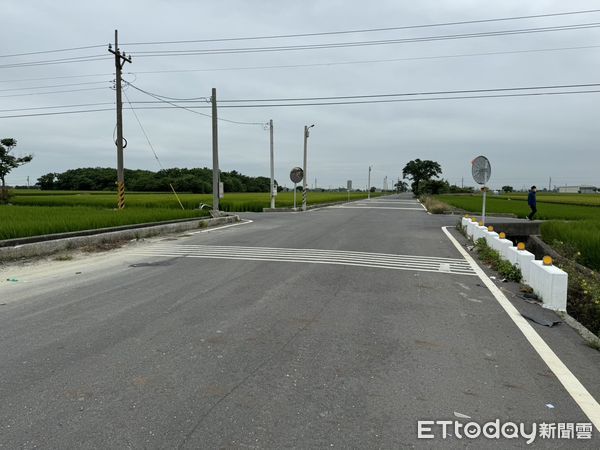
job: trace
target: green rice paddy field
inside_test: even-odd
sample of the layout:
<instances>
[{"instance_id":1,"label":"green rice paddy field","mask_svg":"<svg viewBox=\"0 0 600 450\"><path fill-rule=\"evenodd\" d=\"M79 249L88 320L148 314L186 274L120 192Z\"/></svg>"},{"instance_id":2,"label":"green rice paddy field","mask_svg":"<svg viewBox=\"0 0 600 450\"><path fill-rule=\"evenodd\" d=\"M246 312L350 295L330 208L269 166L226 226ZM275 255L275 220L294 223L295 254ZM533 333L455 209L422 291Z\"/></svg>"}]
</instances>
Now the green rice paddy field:
<instances>
[{"instance_id":1,"label":"green rice paddy field","mask_svg":"<svg viewBox=\"0 0 600 450\"><path fill-rule=\"evenodd\" d=\"M198 209L201 204L212 204L212 194L178 194L184 210L173 193L127 193L126 198L126 209L119 211L115 209L117 198L114 192L92 192L12 190L11 205L0 205L0 240L72 231L86 230L116 226L206 216L208 212L207 208ZM232 212L261 211L263 207L269 207L270 202L269 193L226 193L225 198L221 199L221 210ZM348 194L344 192L310 192L308 198L309 205L347 200ZM276 207L293 207L293 192L280 192L276 199ZM354 200L367 197L367 193L351 193L350 198ZM302 195L297 193L297 203L301 205Z\"/></svg>"},{"instance_id":2,"label":"green rice paddy field","mask_svg":"<svg viewBox=\"0 0 600 450\"><path fill-rule=\"evenodd\" d=\"M547 220L541 227L542 238L547 242L561 247L570 249L573 254L579 253L579 262L595 270L600 270L600 194L551 194L537 193L537 219ZM509 195L488 195L486 209L490 213L511 213L521 218L525 218L529 211L526 194L511 194ZM482 205L482 195L439 195L437 199L451 206L473 213L480 214Z\"/></svg>"}]
</instances>

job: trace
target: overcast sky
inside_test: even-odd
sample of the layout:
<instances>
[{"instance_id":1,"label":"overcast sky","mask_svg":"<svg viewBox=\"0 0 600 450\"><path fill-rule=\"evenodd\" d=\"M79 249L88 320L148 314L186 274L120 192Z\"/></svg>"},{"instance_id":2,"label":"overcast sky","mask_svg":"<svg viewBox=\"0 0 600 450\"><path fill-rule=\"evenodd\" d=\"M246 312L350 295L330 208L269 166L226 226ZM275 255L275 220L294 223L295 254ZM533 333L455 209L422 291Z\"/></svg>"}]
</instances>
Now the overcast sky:
<instances>
[{"instance_id":1,"label":"overcast sky","mask_svg":"<svg viewBox=\"0 0 600 450\"><path fill-rule=\"evenodd\" d=\"M139 52L320 44L397 39L535 28L600 22L600 13L363 33L262 40L153 45L132 45L141 42L172 41L295 34L394 27L598 9L598 1L446 0L298 1L189 0L91 1L3 0L1 55L97 45L101 47L75 51L0 58L0 116L108 108L114 103L114 63L106 49L118 28L121 49L134 57L124 68L124 78L143 90L174 98L208 97L216 87L219 100L322 97L600 83L600 28L394 44L238 54L148 56ZM221 118L260 123L273 119L275 126L275 175L280 184L290 186L289 170L302 165L303 125L315 124L309 139L308 173L311 186L316 178L319 187L343 186L351 178L355 187L366 187L369 164L373 166L372 184L381 187L385 176L397 180L407 162L416 158L439 161L445 179L457 184L473 185L470 161L479 154L487 155L492 165L491 186L547 187L551 176L553 185L600 184L600 93L583 94L405 102L352 105L219 109ZM8 184L34 184L40 175L80 167L116 167L116 150L113 140L116 113L112 110L78 114L9 118L0 118L0 136L18 139L17 154L33 153L33 161L9 174ZM138 109L138 115L164 167L212 167L210 118L180 109ZM269 133L261 126L219 122L221 170L269 177ZM125 168L161 169L130 109L124 111ZM100 60L6 68L12 64L99 55ZM154 100L130 87L125 91L131 102ZM68 105L106 103L108 105L74 108L62 107ZM54 109L22 110L50 106L62 106Z\"/></svg>"}]
</instances>

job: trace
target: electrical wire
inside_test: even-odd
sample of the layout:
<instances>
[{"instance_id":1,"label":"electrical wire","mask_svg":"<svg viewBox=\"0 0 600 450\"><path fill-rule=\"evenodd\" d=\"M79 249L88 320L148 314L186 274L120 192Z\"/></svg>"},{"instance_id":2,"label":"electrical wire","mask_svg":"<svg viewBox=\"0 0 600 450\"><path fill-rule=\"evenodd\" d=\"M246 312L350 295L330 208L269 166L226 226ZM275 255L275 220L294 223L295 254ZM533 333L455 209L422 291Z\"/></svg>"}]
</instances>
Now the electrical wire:
<instances>
[{"instance_id":1,"label":"electrical wire","mask_svg":"<svg viewBox=\"0 0 600 450\"><path fill-rule=\"evenodd\" d=\"M425 28L462 25L516 20L553 17L582 14L599 13L600 9L594 9L592 10L585 10L543 14L519 16L461 21L438 23L414 25L381 28L361 29L310 33L257 36L228 38L206 39L167 41L143 42L135 42L122 44L131 46L152 45L179 44L196 43L221 42L253 40L277 39L286 38L311 37L318 36L365 33Z\"/></svg>"},{"instance_id":2,"label":"electrical wire","mask_svg":"<svg viewBox=\"0 0 600 450\"><path fill-rule=\"evenodd\" d=\"M100 103L92 103L69 105L60 105L52 106L32 107L23 108L5 109L0 109L0 112L14 112L19 111L40 110L51 109L68 108L85 107L98 106L115 105L115 102L102 102Z\"/></svg>"},{"instance_id":3,"label":"electrical wire","mask_svg":"<svg viewBox=\"0 0 600 450\"><path fill-rule=\"evenodd\" d=\"M343 65L383 63L392 62L410 61L468 57L529 53L577 50L584 49L600 48L600 45L588 45L586 46L560 47L556 48L515 50L491 52L468 53L462 54L438 55L427 56L384 59L343 61L319 63L297 64L278 65L256 66L246 66L198 69L165 70L155 71L145 71L127 72L130 74L153 74L176 73L208 72L225 71L257 70L266 69L283 69L292 68L317 67Z\"/></svg>"},{"instance_id":4,"label":"electrical wire","mask_svg":"<svg viewBox=\"0 0 600 450\"><path fill-rule=\"evenodd\" d=\"M52 60L46 60L26 62L0 65L0 69L5 69L26 67L39 66L61 64L84 62L107 60L112 59L112 57L103 55L101 56L93 56L73 58L67 58Z\"/></svg>"},{"instance_id":5,"label":"electrical wire","mask_svg":"<svg viewBox=\"0 0 600 450\"><path fill-rule=\"evenodd\" d=\"M600 93L600 89L587 89L589 90L567 91L537 92L523 92L511 94L468 95L419 98L402 98L353 101L321 102L311 102L284 104L261 104L239 105L225 105L219 107L221 108L260 108L313 106L352 105L386 103L433 101L474 99L497 98L562 95L581 94ZM105 108L103 109L97 109L41 113L0 116L0 119L7 118L13 118L70 114L104 111L114 111L114 108ZM137 109L151 110L178 109L184 109L194 113L209 117L210 115L197 112L195 109L199 109L210 108L210 106L197 106L185 107L171 103L167 101L161 101L172 106L158 106L138 107ZM229 121L233 123L256 125L264 125L264 123L241 122Z\"/></svg>"},{"instance_id":6,"label":"electrical wire","mask_svg":"<svg viewBox=\"0 0 600 450\"><path fill-rule=\"evenodd\" d=\"M22 53L8 54L4 55L0 55L0 58L24 56L53 53L73 51L88 49L101 48L106 47L106 44L100 44L96 45L84 46L77 47L58 49L47 50Z\"/></svg>"},{"instance_id":7,"label":"electrical wire","mask_svg":"<svg viewBox=\"0 0 600 450\"><path fill-rule=\"evenodd\" d=\"M141 122L135 110L128 97L126 92L124 90L124 94L132 112L141 130L144 135L149 146L160 168L164 171L164 168L158 156L152 143ZM172 184L170 182L169 185L177 200L183 210L185 209L183 205Z\"/></svg>"},{"instance_id":8,"label":"electrical wire","mask_svg":"<svg viewBox=\"0 0 600 450\"><path fill-rule=\"evenodd\" d=\"M163 99L168 97L161 96L142 89L128 82L125 83L135 89L139 91L156 99L161 102L169 104L175 107L190 111L190 112L212 118L212 116L208 114L204 114L194 110L174 103ZM241 125L259 125L264 127L265 123L263 122L245 122L232 120L219 117L218 116L217 120L230 123ZM210 101L210 99L203 97L203 101Z\"/></svg>"},{"instance_id":9,"label":"electrical wire","mask_svg":"<svg viewBox=\"0 0 600 450\"><path fill-rule=\"evenodd\" d=\"M15 97L27 96L42 95L52 94L65 93L69 93L87 91L100 90L104 90L108 87L100 87L96 88L85 88L81 89L61 90L45 92L30 93L22 94L18 94L0 95L0 98Z\"/></svg>"},{"instance_id":10,"label":"electrical wire","mask_svg":"<svg viewBox=\"0 0 600 450\"><path fill-rule=\"evenodd\" d=\"M94 82L72 83L46 86L35 86L15 88L4 89L0 89L0 92L17 91L24 90L43 89L47 89L60 87L79 86L85 85L102 84L109 82L110 81L98 81Z\"/></svg>"},{"instance_id":11,"label":"electrical wire","mask_svg":"<svg viewBox=\"0 0 600 450\"><path fill-rule=\"evenodd\" d=\"M538 96L553 95L579 94L596 93L600 92L600 90L565 91L551 92L541 92L527 93L505 94L482 95L460 96L434 97L426 98L412 98L394 99L376 100L354 101L324 102L280 104L265 104L243 105L224 105L220 108L254 108L277 107L312 106L350 105L364 104L388 103L444 100L471 99L493 98L512 97Z\"/></svg>"},{"instance_id":12,"label":"electrical wire","mask_svg":"<svg viewBox=\"0 0 600 450\"><path fill-rule=\"evenodd\" d=\"M103 109L94 109L84 110L70 111L52 112L44 113L24 114L1 116L0 115L0 119L13 118L31 117L44 116L67 115L72 114L87 113L105 111L114 111L114 108L105 108Z\"/></svg>"},{"instance_id":13,"label":"electrical wire","mask_svg":"<svg viewBox=\"0 0 600 450\"><path fill-rule=\"evenodd\" d=\"M362 41L316 44L291 45L285 46L255 47L224 48L210 49L145 51L135 52L136 58L147 57L186 56L200 55L233 54L311 50L355 47L413 43L487 37L497 36L516 35L545 32L562 31L597 28L600 27L600 22L562 26L507 30L486 32L443 35L409 38Z\"/></svg>"},{"instance_id":14,"label":"electrical wire","mask_svg":"<svg viewBox=\"0 0 600 450\"><path fill-rule=\"evenodd\" d=\"M343 30L322 32L256 36L227 38L184 40L144 42L135 42L120 44L134 46L175 44L220 42L254 40L276 39L351 34L379 32L438 27L475 24L530 19L577 15L599 13L600 9L593 9L589 10L581 10L552 13L518 16L471 20L411 25L406 26L386 27L365 29ZM106 43L93 45L26 52L0 55L0 58L5 58L75 51L92 49L105 47Z\"/></svg>"},{"instance_id":15,"label":"electrical wire","mask_svg":"<svg viewBox=\"0 0 600 450\"><path fill-rule=\"evenodd\" d=\"M271 102L294 101L335 100L375 98L388 97L411 96L440 95L450 94L481 93L509 91L539 90L544 89L569 89L580 88L599 87L600 83L588 83L586 84L575 84L553 85L533 86L525 87L495 88L483 89L461 90L432 91L426 92L394 93L345 96L315 97L287 98L253 99L219 100L219 103L233 103L256 102Z\"/></svg>"},{"instance_id":16,"label":"electrical wire","mask_svg":"<svg viewBox=\"0 0 600 450\"><path fill-rule=\"evenodd\" d=\"M5 80L0 80L0 83L29 82L27 81L39 81L54 80L63 79L82 78L104 76L115 76L114 72L112 73L91 74L85 75L74 75L66 76L44 77L28 78L24 78Z\"/></svg>"}]
</instances>

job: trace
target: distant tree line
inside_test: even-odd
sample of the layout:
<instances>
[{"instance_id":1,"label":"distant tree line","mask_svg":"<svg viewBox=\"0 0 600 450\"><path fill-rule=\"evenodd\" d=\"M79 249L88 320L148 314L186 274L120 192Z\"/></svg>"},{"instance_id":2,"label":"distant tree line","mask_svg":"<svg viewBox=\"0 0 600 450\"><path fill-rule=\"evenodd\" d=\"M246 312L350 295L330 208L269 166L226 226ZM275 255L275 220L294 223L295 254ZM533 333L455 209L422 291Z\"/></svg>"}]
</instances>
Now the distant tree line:
<instances>
[{"instance_id":1,"label":"distant tree line","mask_svg":"<svg viewBox=\"0 0 600 450\"><path fill-rule=\"evenodd\" d=\"M143 191L156 192L171 191L171 184L175 190L181 192L204 193L212 193L212 170L207 168L171 168L154 172L146 170L133 170L125 169L124 173L127 189L131 191ZM97 168L72 169L61 173L49 173L38 178L37 185L43 190L75 190L112 191L116 190L117 173L115 168ZM225 192L270 192L270 178L264 177L249 177L234 170L230 172L221 172L221 179Z\"/></svg>"}]
</instances>

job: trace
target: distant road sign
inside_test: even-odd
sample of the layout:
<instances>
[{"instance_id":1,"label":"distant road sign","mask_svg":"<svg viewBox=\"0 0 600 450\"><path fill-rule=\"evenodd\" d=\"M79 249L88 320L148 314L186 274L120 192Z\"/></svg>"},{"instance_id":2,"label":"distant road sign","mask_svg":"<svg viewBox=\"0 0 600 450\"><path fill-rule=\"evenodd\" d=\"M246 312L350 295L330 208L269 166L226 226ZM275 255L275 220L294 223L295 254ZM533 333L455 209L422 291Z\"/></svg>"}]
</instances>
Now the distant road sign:
<instances>
[{"instance_id":1,"label":"distant road sign","mask_svg":"<svg viewBox=\"0 0 600 450\"><path fill-rule=\"evenodd\" d=\"M352 180L347 180L347 189L348 191L352 190Z\"/></svg>"},{"instance_id":2,"label":"distant road sign","mask_svg":"<svg viewBox=\"0 0 600 450\"><path fill-rule=\"evenodd\" d=\"M295 167L291 170L290 174L290 178L293 183L298 183L302 181L303 179L303 169L299 167Z\"/></svg>"}]
</instances>

